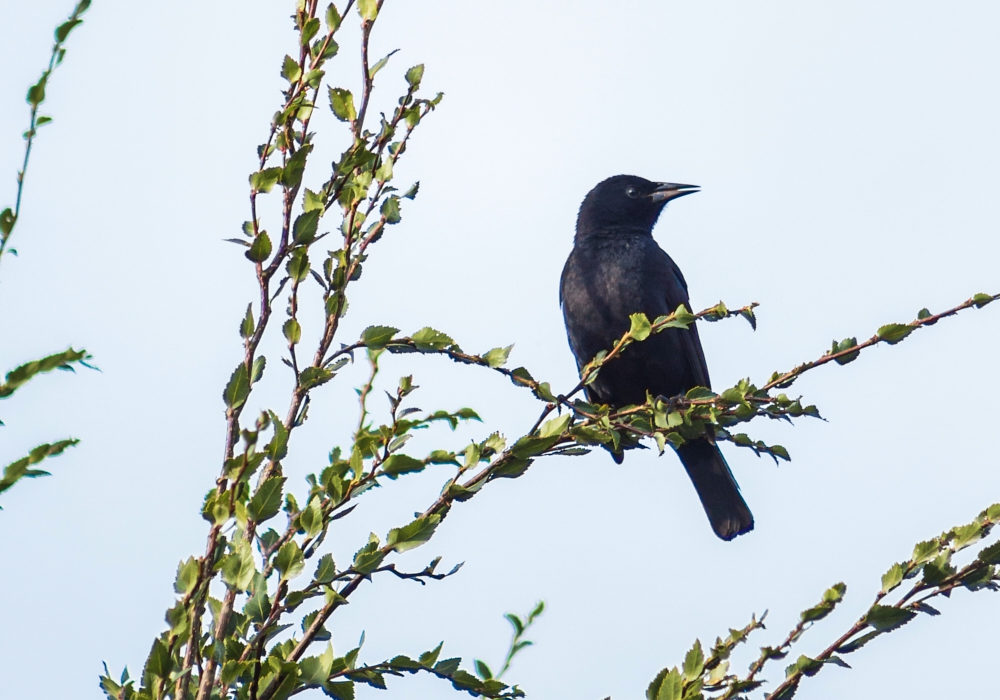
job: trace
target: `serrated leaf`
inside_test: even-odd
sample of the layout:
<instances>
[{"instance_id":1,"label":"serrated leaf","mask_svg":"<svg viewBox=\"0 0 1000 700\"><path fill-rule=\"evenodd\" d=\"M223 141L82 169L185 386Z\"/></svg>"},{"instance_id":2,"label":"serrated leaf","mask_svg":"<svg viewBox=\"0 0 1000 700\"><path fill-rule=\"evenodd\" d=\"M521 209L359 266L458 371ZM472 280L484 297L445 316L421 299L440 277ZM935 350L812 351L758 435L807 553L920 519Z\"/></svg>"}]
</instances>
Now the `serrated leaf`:
<instances>
[{"instance_id":1,"label":"serrated leaf","mask_svg":"<svg viewBox=\"0 0 1000 700\"><path fill-rule=\"evenodd\" d=\"M424 72L424 64L419 64L412 67L406 71L405 78L409 86L414 89L418 88L422 80Z\"/></svg>"},{"instance_id":2,"label":"serrated leaf","mask_svg":"<svg viewBox=\"0 0 1000 700\"><path fill-rule=\"evenodd\" d=\"M378 4L377 0L358 0L357 6L361 18L366 21L374 21L378 14Z\"/></svg>"},{"instance_id":3,"label":"serrated leaf","mask_svg":"<svg viewBox=\"0 0 1000 700\"><path fill-rule=\"evenodd\" d=\"M705 657L701 645L700 640L696 640L694 644L687 654L684 661L683 668L683 677L686 682L690 682L701 676L704 670Z\"/></svg>"},{"instance_id":4,"label":"serrated leaf","mask_svg":"<svg viewBox=\"0 0 1000 700\"><path fill-rule=\"evenodd\" d=\"M387 545L391 546L398 552L404 552L420 546L428 541L433 535L441 519L439 515L431 515L424 517L418 518L409 524L401 528L394 528L388 533Z\"/></svg>"},{"instance_id":5,"label":"serrated leaf","mask_svg":"<svg viewBox=\"0 0 1000 700\"><path fill-rule=\"evenodd\" d=\"M321 209L313 209L300 214L296 219L293 226L293 240L296 245L305 245L312 242L316 237L318 229L318 225L322 211Z\"/></svg>"},{"instance_id":6,"label":"serrated leaf","mask_svg":"<svg viewBox=\"0 0 1000 700\"><path fill-rule=\"evenodd\" d=\"M283 485L285 481L284 477L274 476L269 478L260 486L247 505L247 510L250 517L258 523L263 522L277 514L281 506Z\"/></svg>"},{"instance_id":7,"label":"serrated leaf","mask_svg":"<svg viewBox=\"0 0 1000 700\"><path fill-rule=\"evenodd\" d=\"M283 544L274 560L274 568L279 574L282 580L289 580L299 575L303 570L305 563L305 559L302 551L298 544L293 539Z\"/></svg>"},{"instance_id":8,"label":"serrated leaf","mask_svg":"<svg viewBox=\"0 0 1000 700\"><path fill-rule=\"evenodd\" d=\"M429 327L425 327L413 334L411 338L418 350L425 351L430 351L446 349L454 344L453 339L446 334Z\"/></svg>"},{"instance_id":9,"label":"serrated leaf","mask_svg":"<svg viewBox=\"0 0 1000 700\"><path fill-rule=\"evenodd\" d=\"M426 466L424 462L404 454L398 453L389 456L382 465L382 471L391 478L394 479L403 474L422 471Z\"/></svg>"},{"instance_id":10,"label":"serrated leaf","mask_svg":"<svg viewBox=\"0 0 1000 700\"><path fill-rule=\"evenodd\" d=\"M572 414L567 412L560 416L546 421L540 428L538 434L538 438L548 438L561 436L568 426L572 419Z\"/></svg>"},{"instance_id":11,"label":"serrated leaf","mask_svg":"<svg viewBox=\"0 0 1000 700\"><path fill-rule=\"evenodd\" d=\"M888 632L898 628L912 620L916 615L914 611L892 606L874 605L865 617L864 622L871 626L878 632Z\"/></svg>"},{"instance_id":12,"label":"serrated leaf","mask_svg":"<svg viewBox=\"0 0 1000 700\"><path fill-rule=\"evenodd\" d=\"M352 93L348 90L340 88L335 88L331 87L328 91L331 109L336 117L341 121L346 122L352 122L356 120L357 116Z\"/></svg>"},{"instance_id":13,"label":"serrated leaf","mask_svg":"<svg viewBox=\"0 0 1000 700\"><path fill-rule=\"evenodd\" d=\"M664 675L660 685L655 700L682 700L683 690L683 680L678 669L674 668Z\"/></svg>"},{"instance_id":14,"label":"serrated leaf","mask_svg":"<svg viewBox=\"0 0 1000 700\"><path fill-rule=\"evenodd\" d=\"M223 397L226 407L234 410L242 406L249 394L250 388L248 372L245 364L241 363L234 371L224 391Z\"/></svg>"},{"instance_id":15,"label":"serrated leaf","mask_svg":"<svg viewBox=\"0 0 1000 700\"><path fill-rule=\"evenodd\" d=\"M252 244L245 254L248 259L256 263L262 263L270 256L272 249L272 244L266 231L261 231L255 238Z\"/></svg>"},{"instance_id":16,"label":"serrated leaf","mask_svg":"<svg viewBox=\"0 0 1000 700\"><path fill-rule=\"evenodd\" d=\"M505 365L512 349L514 345L510 345L503 348L495 348L489 351L482 356L487 365L492 368L498 368Z\"/></svg>"},{"instance_id":17,"label":"serrated leaf","mask_svg":"<svg viewBox=\"0 0 1000 700\"><path fill-rule=\"evenodd\" d=\"M254 173L250 175L250 184L252 189L257 192L266 193L270 192L279 181L282 174L282 167L272 167Z\"/></svg>"},{"instance_id":18,"label":"serrated leaf","mask_svg":"<svg viewBox=\"0 0 1000 700\"><path fill-rule=\"evenodd\" d=\"M936 540L928 540L915 545L911 559L914 565L918 565L934 559L938 554L940 550L940 543Z\"/></svg>"},{"instance_id":19,"label":"serrated leaf","mask_svg":"<svg viewBox=\"0 0 1000 700\"><path fill-rule=\"evenodd\" d=\"M319 583L329 583L333 581L337 573L334 560L332 554L325 554L319 561L314 576L314 580Z\"/></svg>"},{"instance_id":20,"label":"serrated leaf","mask_svg":"<svg viewBox=\"0 0 1000 700\"><path fill-rule=\"evenodd\" d=\"M895 344L903 340L914 330L911 326L904 324L888 324L879 328L877 332L879 339L890 344Z\"/></svg>"},{"instance_id":21,"label":"serrated leaf","mask_svg":"<svg viewBox=\"0 0 1000 700\"><path fill-rule=\"evenodd\" d=\"M394 196L390 196L383 201L380 209L380 213L385 219L387 224L397 224L401 219L399 204L399 198Z\"/></svg>"},{"instance_id":22,"label":"serrated leaf","mask_svg":"<svg viewBox=\"0 0 1000 700\"><path fill-rule=\"evenodd\" d=\"M298 62L290 56L286 55L283 60L281 72L281 76L291 83L296 83L302 75L302 71Z\"/></svg>"},{"instance_id":23,"label":"serrated leaf","mask_svg":"<svg viewBox=\"0 0 1000 700\"><path fill-rule=\"evenodd\" d=\"M901 564L895 563L881 578L882 587L880 591L884 594L889 593L901 584L904 572Z\"/></svg>"}]
</instances>

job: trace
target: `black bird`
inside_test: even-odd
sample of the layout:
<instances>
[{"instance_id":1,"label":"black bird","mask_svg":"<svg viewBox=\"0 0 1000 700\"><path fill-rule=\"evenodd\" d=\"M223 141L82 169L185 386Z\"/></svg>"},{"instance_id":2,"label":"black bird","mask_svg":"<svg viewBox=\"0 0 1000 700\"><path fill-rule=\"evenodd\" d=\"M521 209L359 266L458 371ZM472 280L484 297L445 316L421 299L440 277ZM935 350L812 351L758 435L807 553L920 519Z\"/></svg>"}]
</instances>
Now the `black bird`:
<instances>
[{"instance_id":1,"label":"black bird","mask_svg":"<svg viewBox=\"0 0 1000 700\"><path fill-rule=\"evenodd\" d=\"M620 175L604 180L586 195L578 215L574 247L562 272L560 296L569 342L580 369L602 350L608 350L630 327L629 315L641 311L651 320L674 311L682 303L690 307L686 281L676 264L654 241L651 230L668 201L699 191L696 186L652 182L636 176ZM710 387L707 365L696 327L688 329L668 329L631 346L601 369L597 379L585 389L589 401L614 407L645 403L647 395L669 397L680 395L697 386ZM684 444L676 451L696 489L716 535L727 541L754 528L753 517L722 454L711 435ZM624 456L621 451L611 451L616 462L621 463Z\"/></svg>"}]
</instances>

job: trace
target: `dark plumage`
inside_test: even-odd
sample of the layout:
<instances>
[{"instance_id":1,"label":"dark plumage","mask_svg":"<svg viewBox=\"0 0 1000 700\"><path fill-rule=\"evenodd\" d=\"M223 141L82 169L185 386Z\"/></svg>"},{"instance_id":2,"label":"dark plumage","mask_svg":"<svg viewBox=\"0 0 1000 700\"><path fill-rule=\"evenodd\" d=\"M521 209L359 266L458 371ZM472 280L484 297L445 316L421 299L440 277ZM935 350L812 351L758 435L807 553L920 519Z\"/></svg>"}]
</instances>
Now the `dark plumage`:
<instances>
[{"instance_id":1,"label":"dark plumage","mask_svg":"<svg viewBox=\"0 0 1000 700\"><path fill-rule=\"evenodd\" d=\"M652 182L636 176L619 175L601 182L584 198L578 217L574 247L562 272L560 297L570 345L580 368L602 350L608 350L630 327L629 315L640 311L651 319L670 313L683 303L690 308L686 282L679 268L652 238L652 229L667 201L698 191L694 186ZM709 374L696 327L688 329L668 329L632 346L601 369L597 379L586 390L589 401L617 407L645 403L646 395L674 397L696 386L710 387ZM676 451L697 491L716 535L727 541L753 528L753 517L720 450L711 437L687 442ZM611 453L618 464L624 459L622 451Z\"/></svg>"}]
</instances>

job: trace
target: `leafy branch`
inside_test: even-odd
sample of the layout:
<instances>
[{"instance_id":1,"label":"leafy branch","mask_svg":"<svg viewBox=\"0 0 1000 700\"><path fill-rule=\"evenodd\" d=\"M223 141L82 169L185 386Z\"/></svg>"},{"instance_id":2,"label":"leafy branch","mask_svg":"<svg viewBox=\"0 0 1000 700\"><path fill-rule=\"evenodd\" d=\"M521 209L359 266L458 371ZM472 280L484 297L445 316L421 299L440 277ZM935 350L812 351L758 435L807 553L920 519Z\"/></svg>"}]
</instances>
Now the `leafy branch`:
<instances>
[{"instance_id":1,"label":"leafy branch","mask_svg":"<svg viewBox=\"0 0 1000 700\"><path fill-rule=\"evenodd\" d=\"M1000 541L982 547L973 560L964 566L956 566L952 560L957 553L982 541L1000 520L1000 503L983 510L971 523L953 528L932 539L917 544L908 560L895 564L881 577L882 587L865 613L834 641L814 656L801 655L785 669L785 679L766 695L767 700L788 700L793 697L802 680L815 675L828 665L851 668L843 657L860 649L876 638L899 629L922 613L935 617L941 613L926 601L940 596L949 597L954 590L961 588L971 591L1000 590L997 566L1000 562ZM646 697L650 700L691 700L709 698L713 700L734 700L762 687L765 681L757 679L769 662L786 658L807 631L832 613L845 596L846 586L839 582L826 591L818 604L802 612L798 623L778 646L764 646L744 676L730 673L728 663L720 666L715 657L704 658L698 640L688 653L682 666L664 669L649 686ZM915 580L894 603L886 602L889 595L904 589L904 581ZM763 628L763 617L752 628Z\"/></svg>"},{"instance_id":2,"label":"leafy branch","mask_svg":"<svg viewBox=\"0 0 1000 700\"><path fill-rule=\"evenodd\" d=\"M66 51L64 44L74 28L83 22L81 18L91 4L91 0L79 0L69 18L55 29L55 40L48 65L37 82L29 88L26 99L30 107L29 127L23 134L26 144L22 166L17 175L17 189L15 205L13 209L9 207L0 211L0 263L5 253L17 253L14 249L8 249L8 244L19 217L24 183L33 144L39 128L53 121L51 117L38 115L38 111L46 96L46 88L53 71L62 63Z\"/></svg>"}]
</instances>

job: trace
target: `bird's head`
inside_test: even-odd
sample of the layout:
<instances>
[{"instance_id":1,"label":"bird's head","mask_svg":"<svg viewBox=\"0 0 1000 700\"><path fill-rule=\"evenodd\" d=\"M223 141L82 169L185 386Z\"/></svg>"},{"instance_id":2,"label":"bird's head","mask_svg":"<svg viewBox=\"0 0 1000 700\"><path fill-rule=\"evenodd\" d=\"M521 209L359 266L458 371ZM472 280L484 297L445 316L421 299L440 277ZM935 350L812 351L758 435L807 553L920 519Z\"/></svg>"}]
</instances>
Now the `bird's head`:
<instances>
[{"instance_id":1,"label":"bird's head","mask_svg":"<svg viewBox=\"0 0 1000 700\"><path fill-rule=\"evenodd\" d=\"M587 194L580 208L577 223L578 235L621 228L640 229L650 232L666 203L679 197L699 191L698 186L650 181L637 176L617 175L602 181Z\"/></svg>"}]
</instances>

